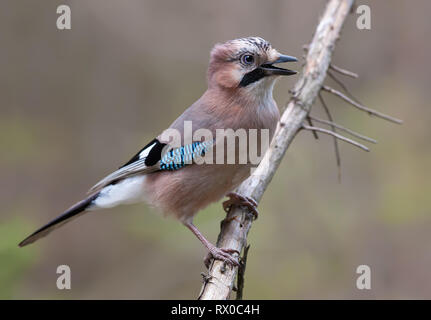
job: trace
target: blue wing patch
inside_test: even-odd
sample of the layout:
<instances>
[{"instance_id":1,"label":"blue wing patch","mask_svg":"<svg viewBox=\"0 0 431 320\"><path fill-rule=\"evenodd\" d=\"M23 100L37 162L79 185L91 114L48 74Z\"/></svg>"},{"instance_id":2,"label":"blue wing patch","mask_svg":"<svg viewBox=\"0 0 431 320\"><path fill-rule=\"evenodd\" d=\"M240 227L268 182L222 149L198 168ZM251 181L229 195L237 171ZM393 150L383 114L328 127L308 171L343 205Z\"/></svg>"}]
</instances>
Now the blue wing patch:
<instances>
[{"instance_id":1,"label":"blue wing patch","mask_svg":"<svg viewBox=\"0 0 431 320\"><path fill-rule=\"evenodd\" d=\"M212 147L214 141L205 141L203 142L195 142L169 151L164 155L160 161L160 170L166 170L170 171L177 170L183 167L188 164L191 164L196 157L204 156L207 151Z\"/></svg>"}]
</instances>

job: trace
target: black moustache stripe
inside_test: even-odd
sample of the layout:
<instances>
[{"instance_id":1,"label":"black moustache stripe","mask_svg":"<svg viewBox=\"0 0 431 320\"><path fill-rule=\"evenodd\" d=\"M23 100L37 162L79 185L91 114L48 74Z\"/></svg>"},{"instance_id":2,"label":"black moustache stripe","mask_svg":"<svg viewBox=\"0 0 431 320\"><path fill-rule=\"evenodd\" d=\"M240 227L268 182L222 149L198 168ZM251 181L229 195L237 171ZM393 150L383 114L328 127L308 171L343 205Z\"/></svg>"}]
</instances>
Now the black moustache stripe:
<instances>
[{"instance_id":1,"label":"black moustache stripe","mask_svg":"<svg viewBox=\"0 0 431 320\"><path fill-rule=\"evenodd\" d=\"M245 87L250 84L259 80L266 76L264 70L263 70L260 68L256 68L256 69L244 75L239 84L239 87Z\"/></svg>"}]
</instances>

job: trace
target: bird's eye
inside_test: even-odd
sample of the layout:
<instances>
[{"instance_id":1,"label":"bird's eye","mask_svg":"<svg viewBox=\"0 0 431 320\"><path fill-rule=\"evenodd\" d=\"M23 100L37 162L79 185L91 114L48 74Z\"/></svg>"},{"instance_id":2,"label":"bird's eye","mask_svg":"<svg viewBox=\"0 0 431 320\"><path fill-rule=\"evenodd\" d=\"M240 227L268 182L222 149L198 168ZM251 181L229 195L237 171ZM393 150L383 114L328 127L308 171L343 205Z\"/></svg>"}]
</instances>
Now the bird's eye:
<instances>
[{"instance_id":1,"label":"bird's eye","mask_svg":"<svg viewBox=\"0 0 431 320\"><path fill-rule=\"evenodd\" d=\"M250 65L254 63L254 56L249 54L246 54L242 55L240 59L241 63L243 63L245 65Z\"/></svg>"}]
</instances>

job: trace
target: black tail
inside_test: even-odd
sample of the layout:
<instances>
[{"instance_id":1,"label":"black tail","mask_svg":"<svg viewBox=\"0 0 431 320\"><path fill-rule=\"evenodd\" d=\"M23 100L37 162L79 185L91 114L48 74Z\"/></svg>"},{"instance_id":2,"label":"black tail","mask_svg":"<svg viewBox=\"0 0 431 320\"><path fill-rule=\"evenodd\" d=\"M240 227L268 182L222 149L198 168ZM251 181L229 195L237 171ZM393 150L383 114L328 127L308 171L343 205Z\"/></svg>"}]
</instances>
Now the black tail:
<instances>
[{"instance_id":1,"label":"black tail","mask_svg":"<svg viewBox=\"0 0 431 320\"><path fill-rule=\"evenodd\" d=\"M69 222L75 218L83 214L87 208L91 205L92 201L96 199L99 193L97 193L77 203L67 210L64 213L36 231L19 243L19 246L22 247L32 243L41 238L47 235L52 231L57 228Z\"/></svg>"}]
</instances>

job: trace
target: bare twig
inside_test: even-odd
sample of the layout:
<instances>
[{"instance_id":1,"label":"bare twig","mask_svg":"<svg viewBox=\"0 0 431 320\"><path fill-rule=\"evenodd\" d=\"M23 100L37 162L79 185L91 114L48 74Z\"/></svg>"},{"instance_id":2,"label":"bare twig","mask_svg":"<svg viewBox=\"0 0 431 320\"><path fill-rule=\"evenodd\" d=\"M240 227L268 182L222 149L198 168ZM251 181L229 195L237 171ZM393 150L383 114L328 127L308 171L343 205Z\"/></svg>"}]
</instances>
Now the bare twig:
<instances>
[{"instance_id":1,"label":"bare twig","mask_svg":"<svg viewBox=\"0 0 431 320\"><path fill-rule=\"evenodd\" d=\"M343 82L336 77L333 73L328 70L327 74L339 85L350 98L358 103L361 103L354 96ZM338 140L334 136L334 146L336 157L338 172L338 181L341 182L341 160L338 145ZM330 64L330 69L334 70L342 74L350 76L354 78L358 78L358 74L340 68ZM327 114L329 120L334 123L328 108L320 92L319 93L319 98L324 109ZM331 129L336 133L335 127L331 124Z\"/></svg>"},{"instance_id":2,"label":"bare twig","mask_svg":"<svg viewBox=\"0 0 431 320\"><path fill-rule=\"evenodd\" d=\"M301 75L293 90L293 95L281 117L279 125L271 143L260 164L249 178L240 185L236 191L242 195L250 197L259 202L276 171L287 149L302 126L323 84L331 59L334 48L344 22L349 13L354 0L329 0L308 49L305 64ZM251 215L247 214L248 209L241 207L234 207L228 213L226 221L222 226L217 244L220 247L241 251L246 243L246 238L252 223ZM202 293L199 299L229 299L238 268L229 266L223 267L224 263L219 260L214 260L211 265L208 274L212 277L210 281L203 284Z\"/></svg>"},{"instance_id":3,"label":"bare twig","mask_svg":"<svg viewBox=\"0 0 431 320\"><path fill-rule=\"evenodd\" d=\"M343 82L337 78L334 74L329 71L327 72L328 76L336 82L344 91L351 99L359 103L360 103L358 99L354 96Z\"/></svg>"},{"instance_id":4,"label":"bare twig","mask_svg":"<svg viewBox=\"0 0 431 320\"><path fill-rule=\"evenodd\" d=\"M335 64L330 64L329 68L339 73L353 78L357 78L359 77L358 74L355 73L345 69L343 69L334 65Z\"/></svg>"},{"instance_id":5,"label":"bare twig","mask_svg":"<svg viewBox=\"0 0 431 320\"><path fill-rule=\"evenodd\" d=\"M342 126L333 122L317 118L310 115L309 117L314 121L324 124L331 125L329 126L337 128L340 130L348 133L358 138L375 144L377 142L376 140L363 135L356 132L352 130Z\"/></svg>"},{"instance_id":6,"label":"bare twig","mask_svg":"<svg viewBox=\"0 0 431 320\"><path fill-rule=\"evenodd\" d=\"M336 138L351 144L362 149L366 151L369 151L369 149L365 146L351 139L345 137L339 134L329 130L317 127L313 127L305 125L303 125L303 128L307 130L312 130L328 134L329 135L336 137Z\"/></svg>"},{"instance_id":7,"label":"bare twig","mask_svg":"<svg viewBox=\"0 0 431 320\"><path fill-rule=\"evenodd\" d=\"M338 140L335 136L333 140L334 142L334 149L336 158L338 183L339 182L341 182L341 160L338 143ZM326 104L322 96L320 91L319 90L318 97L323 108L329 120L332 122L334 121L331 114L329 109ZM331 126L332 131L336 132L335 127Z\"/></svg>"},{"instance_id":8,"label":"bare twig","mask_svg":"<svg viewBox=\"0 0 431 320\"><path fill-rule=\"evenodd\" d=\"M240 267L238 269L237 283L237 287L236 300L242 300L243 297L244 281L247 260L249 248L250 248L250 245L247 245L244 249L243 256L241 259L240 263Z\"/></svg>"},{"instance_id":9,"label":"bare twig","mask_svg":"<svg viewBox=\"0 0 431 320\"><path fill-rule=\"evenodd\" d=\"M327 86L322 86L322 89L339 97L347 102L360 110L364 111L371 115L373 115L392 122L399 124L401 124L403 121L399 119L390 116L377 111L364 106L348 97L339 91Z\"/></svg>"},{"instance_id":10,"label":"bare twig","mask_svg":"<svg viewBox=\"0 0 431 320\"><path fill-rule=\"evenodd\" d=\"M307 121L311 127L312 126L313 126L312 120L310 116L307 116ZM316 131L312 131L313 134L315 139L318 140L318 135Z\"/></svg>"}]
</instances>

